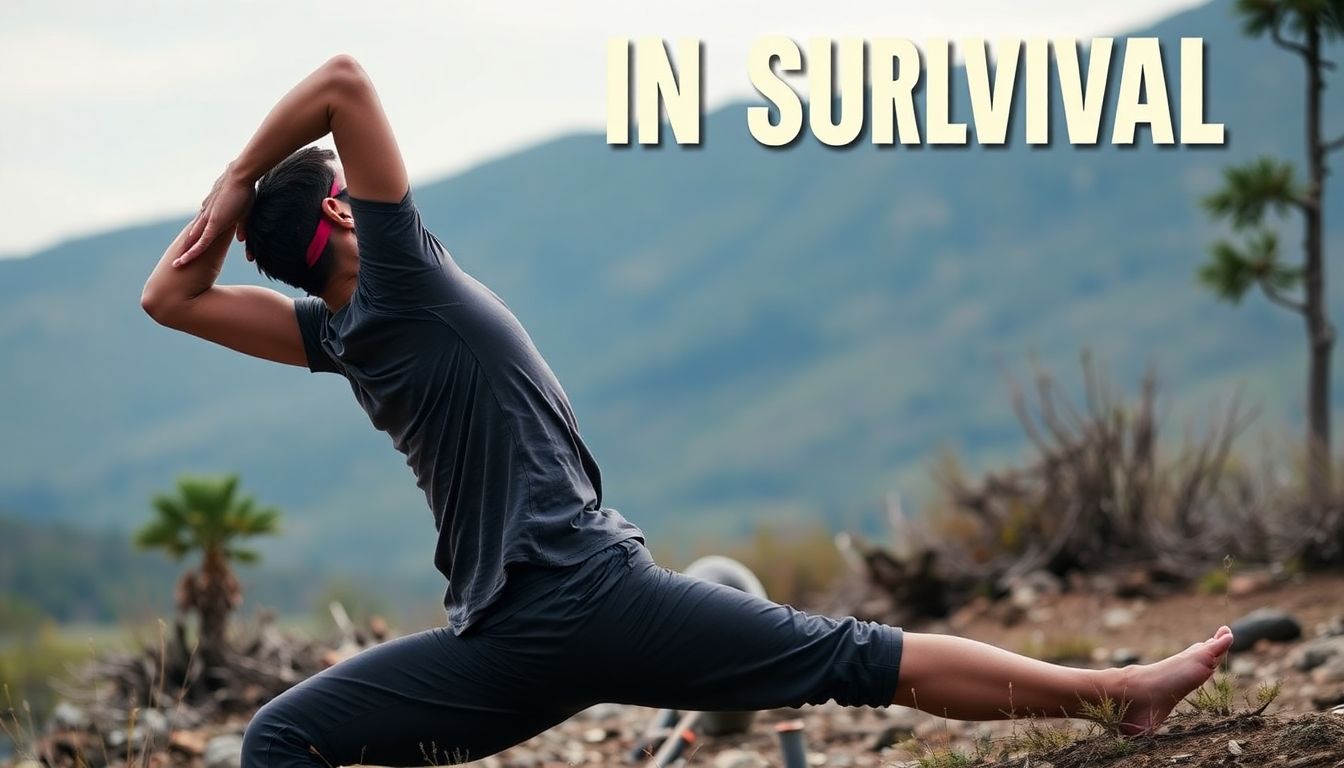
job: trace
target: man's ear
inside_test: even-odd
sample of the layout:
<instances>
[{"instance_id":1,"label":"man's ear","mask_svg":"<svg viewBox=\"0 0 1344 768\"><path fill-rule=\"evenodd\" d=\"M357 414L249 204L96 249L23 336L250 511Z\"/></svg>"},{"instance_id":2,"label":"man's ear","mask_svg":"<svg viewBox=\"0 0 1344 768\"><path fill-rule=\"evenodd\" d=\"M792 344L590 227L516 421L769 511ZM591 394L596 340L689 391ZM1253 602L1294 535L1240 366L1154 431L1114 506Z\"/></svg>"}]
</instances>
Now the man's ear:
<instances>
[{"instance_id":1,"label":"man's ear","mask_svg":"<svg viewBox=\"0 0 1344 768\"><path fill-rule=\"evenodd\" d=\"M346 205L332 197L323 199L322 208L323 214L332 225L349 229L353 229L354 221L349 209Z\"/></svg>"}]
</instances>

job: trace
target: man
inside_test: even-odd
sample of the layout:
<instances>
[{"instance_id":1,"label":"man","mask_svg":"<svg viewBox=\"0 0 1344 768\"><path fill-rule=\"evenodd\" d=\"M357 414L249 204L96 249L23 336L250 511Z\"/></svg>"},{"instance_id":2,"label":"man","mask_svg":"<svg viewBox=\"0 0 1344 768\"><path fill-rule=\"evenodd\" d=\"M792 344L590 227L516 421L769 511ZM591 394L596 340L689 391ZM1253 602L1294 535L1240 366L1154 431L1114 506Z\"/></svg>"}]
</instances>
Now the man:
<instances>
[{"instance_id":1,"label":"man","mask_svg":"<svg viewBox=\"0 0 1344 768\"><path fill-rule=\"evenodd\" d=\"M245 733L244 766L377 764L394 766L474 760L516 744L599 701L693 710L751 710L826 701L875 706L902 704L957 719L995 719L1015 715L1073 716L1104 697L1127 700L1126 730L1138 734L1156 727L1185 695L1208 679L1232 642L1229 629L1155 664L1107 670L1082 670L1047 664L966 639L913 633L878 624L814 616L656 567L645 549L642 531L602 504L598 466L581 439L565 393L517 320L498 297L461 270L437 239L423 228L391 129L368 77L353 59L339 55L301 82L277 104L149 276L141 305L158 322L247 354L345 377L370 419L406 457L433 512L437 541L434 563L447 578L448 626L401 638L366 651L298 685L259 710ZM214 285L233 234L262 271L310 294L297 301L263 287ZM341 163L328 152L300 147L331 132Z\"/></svg>"}]
</instances>

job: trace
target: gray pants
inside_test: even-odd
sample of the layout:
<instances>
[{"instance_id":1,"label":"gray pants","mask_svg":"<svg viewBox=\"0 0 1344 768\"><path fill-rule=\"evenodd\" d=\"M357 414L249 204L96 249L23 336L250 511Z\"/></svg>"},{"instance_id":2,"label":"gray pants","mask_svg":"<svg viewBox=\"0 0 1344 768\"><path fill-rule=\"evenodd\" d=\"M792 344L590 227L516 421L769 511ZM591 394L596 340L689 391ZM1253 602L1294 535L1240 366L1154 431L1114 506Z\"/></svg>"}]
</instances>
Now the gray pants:
<instances>
[{"instance_id":1,"label":"gray pants","mask_svg":"<svg viewBox=\"0 0 1344 768\"><path fill-rule=\"evenodd\" d=\"M439 765L478 759L513 746L601 701L697 711L759 710L835 700L844 705L887 706L894 699L902 647L901 629L878 624L816 616L658 567L640 542L627 539L570 568L512 568L503 594L481 621L459 637L446 627L428 630L372 647L290 689L257 712L244 735L243 768L371 764L387 766Z\"/></svg>"}]
</instances>

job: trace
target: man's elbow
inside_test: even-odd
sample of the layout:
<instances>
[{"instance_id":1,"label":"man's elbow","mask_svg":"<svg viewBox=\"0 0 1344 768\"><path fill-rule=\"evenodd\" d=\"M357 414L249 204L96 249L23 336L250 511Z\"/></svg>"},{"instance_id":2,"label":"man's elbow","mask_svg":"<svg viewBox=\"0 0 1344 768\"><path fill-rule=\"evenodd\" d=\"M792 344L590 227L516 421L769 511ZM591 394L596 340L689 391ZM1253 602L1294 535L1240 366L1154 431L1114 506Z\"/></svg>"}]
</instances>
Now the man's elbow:
<instances>
[{"instance_id":1,"label":"man's elbow","mask_svg":"<svg viewBox=\"0 0 1344 768\"><path fill-rule=\"evenodd\" d=\"M142 310L158 324L171 327L173 322L179 302L172 300L160 290L155 288L151 285L147 285L141 294L140 303Z\"/></svg>"},{"instance_id":2,"label":"man's elbow","mask_svg":"<svg viewBox=\"0 0 1344 768\"><path fill-rule=\"evenodd\" d=\"M324 66L331 84L336 91L344 95L362 95L372 91L372 84L366 72L355 58L348 54L338 54L327 61Z\"/></svg>"}]
</instances>

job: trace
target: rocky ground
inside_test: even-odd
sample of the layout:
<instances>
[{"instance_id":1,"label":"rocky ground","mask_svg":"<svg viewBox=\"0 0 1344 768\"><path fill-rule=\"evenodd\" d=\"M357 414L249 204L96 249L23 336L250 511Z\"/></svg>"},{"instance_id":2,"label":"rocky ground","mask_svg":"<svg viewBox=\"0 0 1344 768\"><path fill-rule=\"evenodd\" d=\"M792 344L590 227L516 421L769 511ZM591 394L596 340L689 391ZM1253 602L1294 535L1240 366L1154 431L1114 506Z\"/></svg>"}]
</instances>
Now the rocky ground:
<instances>
[{"instance_id":1,"label":"rocky ground","mask_svg":"<svg viewBox=\"0 0 1344 768\"><path fill-rule=\"evenodd\" d=\"M745 734L712 736L699 729L680 757L684 765L723 768L784 767L777 728L800 722L805 764L840 768L868 766L1071 768L1083 766L1285 766L1291 768L1344 768L1344 616L1344 572L1286 579L1265 572L1233 575L1216 595L1076 584L1071 591L1047 577L1025 577L1004 601L972 603L946 621L912 629L955 633L1064 663L1095 666L1151 661L1209 636L1221 624L1231 624L1245 647L1231 656L1225 668L1233 691L1229 714L1199 713L1184 706L1153 739L1121 739L1082 721L954 722L899 707L877 710L821 706L758 713ZM173 712L141 711L132 731L94 734L79 728L80 712L68 706L34 742L58 765L130 764L155 767L236 768L244 716L208 726L175 723ZM631 759L655 713L641 708L601 705L519 746L472 764L492 768L544 768L646 764L650 753ZM1260 714L1256 691L1277 684L1278 697Z\"/></svg>"}]
</instances>

